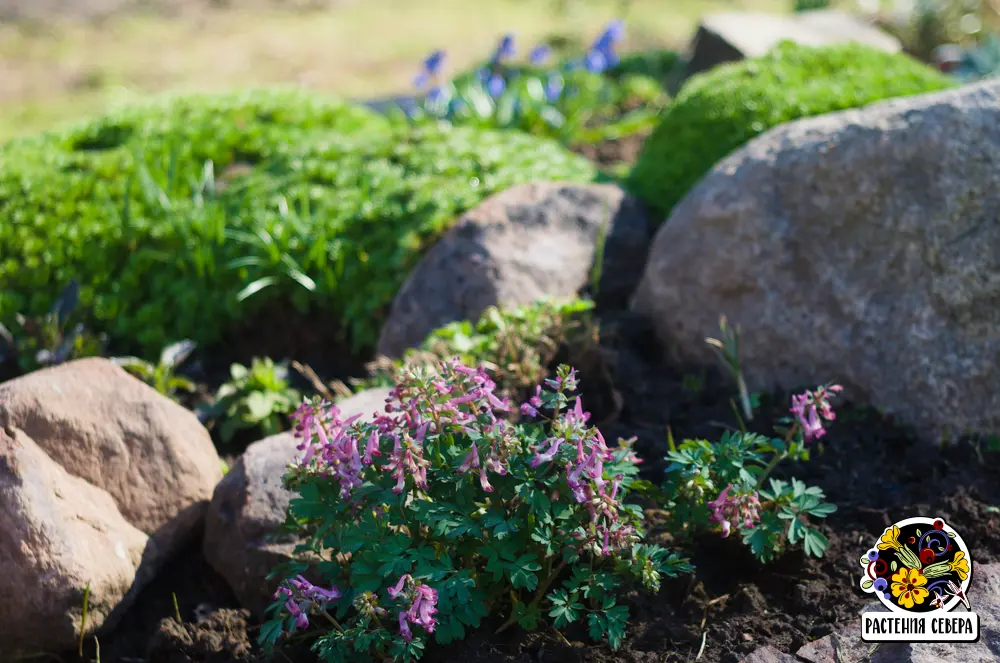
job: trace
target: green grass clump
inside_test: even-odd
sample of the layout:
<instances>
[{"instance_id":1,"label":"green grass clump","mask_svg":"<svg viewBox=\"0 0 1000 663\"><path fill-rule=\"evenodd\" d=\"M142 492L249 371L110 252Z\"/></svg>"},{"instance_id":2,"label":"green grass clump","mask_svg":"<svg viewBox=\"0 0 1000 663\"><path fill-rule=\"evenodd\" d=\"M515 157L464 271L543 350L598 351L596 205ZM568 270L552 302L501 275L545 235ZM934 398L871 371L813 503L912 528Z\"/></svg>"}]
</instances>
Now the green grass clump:
<instances>
[{"instance_id":1,"label":"green grass clump","mask_svg":"<svg viewBox=\"0 0 1000 663\"><path fill-rule=\"evenodd\" d=\"M204 346L219 340L225 329L279 298L289 299L303 311L319 305L341 315L356 347L373 344L388 305L423 249L460 215L488 195L518 183L541 179L591 180L596 174L589 163L554 144L524 135L432 126L416 129L393 124L367 110L302 92L257 91L246 94L181 97L122 111L67 130L0 147L0 312L0 323L20 313L44 313L64 284L74 278L80 282L80 310L90 311L90 326L145 356L155 356L164 345L184 337Z\"/></svg>"},{"instance_id":2,"label":"green grass clump","mask_svg":"<svg viewBox=\"0 0 1000 663\"><path fill-rule=\"evenodd\" d=\"M629 178L631 189L665 216L716 163L756 136L777 125L801 118L863 106L880 100L941 90L955 85L949 78L912 58L856 44L809 48L785 41L765 56L721 66L691 78L663 114L653 134L648 138Z\"/></svg>"}]
</instances>

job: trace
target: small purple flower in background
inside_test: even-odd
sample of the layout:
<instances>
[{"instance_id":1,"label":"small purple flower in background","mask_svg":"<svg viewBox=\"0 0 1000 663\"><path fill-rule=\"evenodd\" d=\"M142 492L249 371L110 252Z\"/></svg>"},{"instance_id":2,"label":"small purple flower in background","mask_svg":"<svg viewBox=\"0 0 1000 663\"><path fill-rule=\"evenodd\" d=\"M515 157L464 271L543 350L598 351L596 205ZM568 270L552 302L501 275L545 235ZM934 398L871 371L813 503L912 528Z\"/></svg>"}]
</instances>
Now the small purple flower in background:
<instances>
[{"instance_id":1,"label":"small purple flower in background","mask_svg":"<svg viewBox=\"0 0 1000 663\"><path fill-rule=\"evenodd\" d=\"M502 95L506 88L506 82L501 74L493 74L490 78L487 84L487 89L490 95L494 98L496 98Z\"/></svg>"},{"instance_id":2,"label":"small purple flower in background","mask_svg":"<svg viewBox=\"0 0 1000 663\"><path fill-rule=\"evenodd\" d=\"M710 520L722 526L722 534L724 538L729 536L734 522L742 521L744 528L753 528L755 522L759 521L759 510L760 504L757 492L742 494L731 495L730 491L735 492L735 486L730 483L720 494L717 499L707 503L712 512Z\"/></svg>"},{"instance_id":3,"label":"small purple flower in background","mask_svg":"<svg viewBox=\"0 0 1000 663\"><path fill-rule=\"evenodd\" d=\"M607 69L609 62L604 52L597 50L590 50L585 57L585 66L587 70L593 73L601 73Z\"/></svg>"},{"instance_id":4,"label":"small purple flower in background","mask_svg":"<svg viewBox=\"0 0 1000 663\"><path fill-rule=\"evenodd\" d=\"M535 47L531 52L529 56L529 61L532 65L539 66L544 65L548 60L551 54L551 48L547 45L543 44Z\"/></svg>"},{"instance_id":5,"label":"small purple flower in background","mask_svg":"<svg viewBox=\"0 0 1000 663\"><path fill-rule=\"evenodd\" d=\"M548 77L545 86L545 93L548 103L553 104L561 97L564 86L564 82L562 77L558 75L552 75Z\"/></svg>"},{"instance_id":6,"label":"small purple flower in background","mask_svg":"<svg viewBox=\"0 0 1000 663\"><path fill-rule=\"evenodd\" d=\"M415 77L413 83L415 88L422 90L440 77L446 56L445 50L435 50L424 61L421 71ZM442 93L440 85L436 85L431 91L429 95L437 93L439 98Z\"/></svg>"},{"instance_id":7,"label":"small purple flower in background","mask_svg":"<svg viewBox=\"0 0 1000 663\"><path fill-rule=\"evenodd\" d=\"M604 30L593 43L584 59L584 66L593 73L601 73L611 67L617 65L620 59L616 51L616 47L624 37L624 23L620 20L614 20L607 25Z\"/></svg>"},{"instance_id":8,"label":"small purple flower in background","mask_svg":"<svg viewBox=\"0 0 1000 663\"><path fill-rule=\"evenodd\" d=\"M516 53L515 39L515 35L508 33L502 37L497 47L492 60L492 64L499 64L514 57Z\"/></svg>"},{"instance_id":9,"label":"small purple flower in background","mask_svg":"<svg viewBox=\"0 0 1000 663\"><path fill-rule=\"evenodd\" d=\"M428 91L427 96L427 100L432 103L435 103L441 100L444 96L443 89L439 86L435 86Z\"/></svg>"},{"instance_id":10,"label":"small purple flower in background","mask_svg":"<svg viewBox=\"0 0 1000 663\"><path fill-rule=\"evenodd\" d=\"M446 53L442 50L436 50L429 55L425 61L424 66L425 71L431 76L435 76L439 75L446 56Z\"/></svg>"}]
</instances>

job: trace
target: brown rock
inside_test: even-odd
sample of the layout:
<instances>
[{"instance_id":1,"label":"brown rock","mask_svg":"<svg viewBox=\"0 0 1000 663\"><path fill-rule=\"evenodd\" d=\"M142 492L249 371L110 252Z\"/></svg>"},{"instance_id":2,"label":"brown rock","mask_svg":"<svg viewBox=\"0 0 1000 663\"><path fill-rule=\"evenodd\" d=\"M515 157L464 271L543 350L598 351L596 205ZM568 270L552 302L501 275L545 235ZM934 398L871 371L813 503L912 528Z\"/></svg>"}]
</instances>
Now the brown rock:
<instances>
[{"instance_id":1,"label":"brown rock","mask_svg":"<svg viewBox=\"0 0 1000 663\"><path fill-rule=\"evenodd\" d=\"M15 428L0 429L0 652L12 656L58 651L74 646L80 630L84 592L89 583L87 631L113 625L151 575L139 569L149 537L124 520L110 494L67 472L55 462L24 432Z\"/></svg>"},{"instance_id":2,"label":"brown rock","mask_svg":"<svg viewBox=\"0 0 1000 663\"><path fill-rule=\"evenodd\" d=\"M199 528L215 485L222 477L221 463L208 433L193 414L104 358L87 358L43 370L0 384L0 427L19 427L68 473L110 493L123 517L132 525L152 537L160 554L169 555Z\"/></svg>"},{"instance_id":3,"label":"brown rock","mask_svg":"<svg viewBox=\"0 0 1000 663\"><path fill-rule=\"evenodd\" d=\"M628 299L641 273L650 234L645 208L613 184L534 183L519 185L490 197L465 215L421 260L397 295L379 341L378 353L391 357L401 356L406 349L420 346L430 332L452 321L475 320L490 306L516 306L530 304L544 297L561 299L573 297L589 285L599 233L606 226L606 240L599 297L612 301Z\"/></svg>"},{"instance_id":4,"label":"brown rock","mask_svg":"<svg viewBox=\"0 0 1000 663\"><path fill-rule=\"evenodd\" d=\"M800 120L773 128L723 160L678 204L655 238L645 273L633 301L633 310L650 318L663 342L689 360L713 361L704 338L717 335L720 315L742 328L741 358L750 389L797 388L831 380L844 383L848 397L890 411L928 440L1000 430L1000 222L1000 81L993 80L947 92L897 99L854 110Z\"/></svg>"},{"instance_id":5,"label":"brown rock","mask_svg":"<svg viewBox=\"0 0 1000 663\"><path fill-rule=\"evenodd\" d=\"M281 533L279 528L284 521L292 493L284 488L282 479L288 467L297 455L297 441L290 431L263 439L249 446L216 488L207 517L203 549L206 560L227 582L242 605L260 616L270 603L277 584L266 579L276 565L291 560L299 540ZM344 419L359 413L365 419L382 410L390 389L382 388L365 391L337 404Z\"/></svg>"}]
</instances>

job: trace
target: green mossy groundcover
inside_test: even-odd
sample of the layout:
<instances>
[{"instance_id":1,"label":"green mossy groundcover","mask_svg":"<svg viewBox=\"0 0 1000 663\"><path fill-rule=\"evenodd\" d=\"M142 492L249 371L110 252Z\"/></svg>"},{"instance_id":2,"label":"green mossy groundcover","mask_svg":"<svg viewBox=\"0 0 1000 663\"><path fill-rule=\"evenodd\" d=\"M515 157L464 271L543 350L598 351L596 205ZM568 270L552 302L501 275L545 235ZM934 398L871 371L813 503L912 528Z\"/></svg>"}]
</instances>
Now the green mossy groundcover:
<instances>
[{"instance_id":1,"label":"green mossy groundcover","mask_svg":"<svg viewBox=\"0 0 1000 663\"><path fill-rule=\"evenodd\" d=\"M665 216L716 163L756 136L777 125L800 118L863 106L880 100L941 90L956 85L951 79L912 58L856 44L809 48L785 41L764 56L722 66L692 77L665 111L652 135L648 138L629 178L629 188Z\"/></svg>"},{"instance_id":2,"label":"green mossy groundcover","mask_svg":"<svg viewBox=\"0 0 1000 663\"><path fill-rule=\"evenodd\" d=\"M275 298L290 298L301 310L320 305L340 315L356 347L373 344L388 305L423 249L461 214L490 194L522 182L542 179L588 181L596 176L592 164L551 142L516 133L431 126L397 126L367 109L297 90L255 90L238 93L173 97L119 111L72 128L8 144L0 152L0 321L8 325L17 313L44 314L66 283L75 278L80 283L80 307L92 328L145 355L154 356L164 344L186 337L205 345L219 340L227 326L244 319Z\"/></svg>"}]
</instances>

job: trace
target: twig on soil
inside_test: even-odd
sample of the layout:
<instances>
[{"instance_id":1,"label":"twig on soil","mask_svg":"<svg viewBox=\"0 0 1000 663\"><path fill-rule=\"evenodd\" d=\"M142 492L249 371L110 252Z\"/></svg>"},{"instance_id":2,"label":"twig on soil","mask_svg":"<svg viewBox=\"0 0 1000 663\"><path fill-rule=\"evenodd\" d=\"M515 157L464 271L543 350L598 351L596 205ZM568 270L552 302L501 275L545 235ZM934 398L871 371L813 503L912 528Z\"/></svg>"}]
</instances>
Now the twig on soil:
<instances>
[{"instance_id":1,"label":"twig on soil","mask_svg":"<svg viewBox=\"0 0 1000 663\"><path fill-rule=\"evenodd\" d=\"M706 646L707 638L707 631L703 630L701 644L697 654L694 660L700 660L704 652Z\"/></svg>"}]
</instances>

